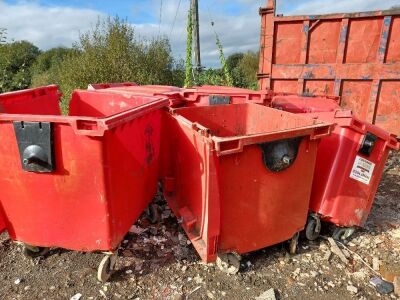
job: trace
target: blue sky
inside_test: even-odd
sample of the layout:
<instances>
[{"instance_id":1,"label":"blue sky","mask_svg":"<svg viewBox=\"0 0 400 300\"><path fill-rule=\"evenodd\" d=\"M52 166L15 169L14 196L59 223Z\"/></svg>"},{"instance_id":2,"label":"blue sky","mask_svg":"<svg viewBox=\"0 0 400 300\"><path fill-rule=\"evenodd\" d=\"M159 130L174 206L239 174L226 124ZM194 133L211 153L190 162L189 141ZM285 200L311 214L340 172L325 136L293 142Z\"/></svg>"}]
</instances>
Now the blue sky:
<instances>
[{"instance_id":1,"label":"blue sky","mask_svg":"<svg viewBox=\"0 0 400 300\"><path fill-rule=\"evenodd\" d=\"M73 42L77 40L79 33L89 30L96 22L100 18L117 15L128 20L135 28L138 35L146 39L150 39L160 33L169 37L175 58L183 58L185 51L185 26L189 0L121 0L117 1L95 0L37 0L31 1L9 0L0 0L0 27L7 27L7 40L19 40L23 39L31 41L42 49L47 49L58 46L71 46ZM258 51L260 19L258 12L259 7L265 6L267 0L199 0L200 10L200 23L203 64L207 66L218 66L218 52L215 46L214 28L220 37L227 55L239 51ZM400 0L277 0L277 13L286 15L362 11L384 9L400 4ZM160 25L160 9L161 1L163 5ZM213 29L210 25L210 20L216 22Z\"/></svg>"}]
</instances>

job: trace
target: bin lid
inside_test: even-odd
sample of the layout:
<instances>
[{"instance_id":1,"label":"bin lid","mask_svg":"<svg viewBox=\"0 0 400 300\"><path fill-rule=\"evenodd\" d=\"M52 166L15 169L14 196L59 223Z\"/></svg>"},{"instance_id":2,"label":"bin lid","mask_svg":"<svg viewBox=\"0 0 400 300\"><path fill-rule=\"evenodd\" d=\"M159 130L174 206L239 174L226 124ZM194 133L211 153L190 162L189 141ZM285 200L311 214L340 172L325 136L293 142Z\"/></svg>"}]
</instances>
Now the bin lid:
<instances>
[{"instance_id":1,"label":"bin lid","mask_svg":"<svg viewBox=\"0 0 400 300\"><path fill-rule=\"evenodd\" d=\"M174 107L179 103L183 102L183 99L181 95L182 88L177 87L173 86L153 85L140 85L124 83L117 83L113 84L93 84L89 85L88 90L91 91L105 93L114 94L118 94L127 97L137 96L141 96L154 97L152 96L164 97L168 99L170 103L166 106Z\"/></svg>"},{"instance_id":2,"label":"bin lid","mask_svg":"<svg viewBox=\"0 0 400 300\"><path fill-rule=\"evenodd\" d=\"M274 108L281 109L288 112L297 113L327 112L336 111L334 110L340 109L339 103L330 98L326 97L311 97L292 95L283 95L281 96L274 96L271 102L271 106Z\"/></svg>"}]
</instances>

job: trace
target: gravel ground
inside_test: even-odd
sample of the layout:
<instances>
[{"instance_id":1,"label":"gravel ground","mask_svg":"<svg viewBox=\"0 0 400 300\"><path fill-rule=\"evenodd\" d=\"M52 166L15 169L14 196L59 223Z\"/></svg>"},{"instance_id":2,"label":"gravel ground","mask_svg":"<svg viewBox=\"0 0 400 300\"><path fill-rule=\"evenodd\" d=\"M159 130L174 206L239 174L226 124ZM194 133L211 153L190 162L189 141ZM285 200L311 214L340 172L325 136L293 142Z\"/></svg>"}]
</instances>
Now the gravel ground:
<instances>
[{"instance_id":1,"label":"gravel ground","mask_svg":"<svg viewBox=\"0 0 400 300\"><path fill-rule=\"evenodd\" d=\"M32 259L25 257L20 246L9 240L6 234L0 235L0 299L108 299L260 299L269 299L263 293L273 288L277 299L400 299L393 293L382 295L369 282L376 272L388 280L393 280L393 276L400 273L400 155L391 157L387 164L374 206L365 228L355 233L342 252L346 259L345 263L332 250L327 240L322 238L314 242L301 241L298 255L292 256L287 253L287 244L282 244L244 256L242 262L241 272L235 275L228 275L222 272L213 264L206 265L201 263L194 249L178 225L176 220L161 198L156 199L162 211L162 222L153 225L143 216L135 225L124 241L118 254L117 271L106 285L96 281L96 270L103 254L83 253L54 249L45 257ZM371 270L368 266L373 267L376 271Z\"/></svg>"}]
</instances>

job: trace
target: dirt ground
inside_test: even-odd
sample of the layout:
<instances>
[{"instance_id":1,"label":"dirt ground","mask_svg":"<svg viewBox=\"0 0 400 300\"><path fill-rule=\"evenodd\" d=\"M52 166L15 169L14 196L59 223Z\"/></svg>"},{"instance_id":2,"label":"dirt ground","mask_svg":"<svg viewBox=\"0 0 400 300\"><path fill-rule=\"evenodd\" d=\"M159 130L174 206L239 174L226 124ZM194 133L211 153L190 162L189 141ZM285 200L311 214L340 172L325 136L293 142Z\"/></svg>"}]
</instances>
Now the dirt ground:
<instances>
[{"instance_id":1,"label":"dirt ground","mask_svg":"<svg viewBox=\"0 0 400 300\"><path fill-rule=\"evenodd\" d=\"M268 299L259 296L270 289L275 289L276 299L400 299L392 293L385 295L380 294L370 283L370 279L377 275L362 262L359 257L388 279L400 271L400 155L391 157L387 164L372 211L365 228L358 231L346 244L347 250L342 251L348 260L345 264L333 253L326 239L322 238L314 242L301 241L298 255L288 255L286 243L243 256L240 274L228 275L222 272L214 265L206 265L201 263L195 251L165 204L161 202L162 222L152 225L143 216L137 223L134 232L128 234L120 249L116 272L108 283L103 284L96 281L96 270L103 254L83 253L54 249L44 258L31 259L24 256L20 246L9 240L6 234L0 235L0 299L96 299L261 299Z\"/></svg>"}]
</instances>

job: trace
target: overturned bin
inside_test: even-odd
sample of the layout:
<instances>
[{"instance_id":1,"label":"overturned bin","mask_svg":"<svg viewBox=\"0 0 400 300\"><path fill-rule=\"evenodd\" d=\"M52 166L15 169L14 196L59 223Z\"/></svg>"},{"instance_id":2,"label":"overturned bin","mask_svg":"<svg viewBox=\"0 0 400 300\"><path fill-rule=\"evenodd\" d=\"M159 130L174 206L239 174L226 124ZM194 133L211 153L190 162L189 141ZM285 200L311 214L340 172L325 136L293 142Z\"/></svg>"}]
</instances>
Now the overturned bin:
<instances>
[{"instance_id":1,"label":"overturned bin","mask_svg":"<svg viewBox=\"0 0 400 300\"><path fill-rule=\"evenodd\" d=\"M169 104L167 99L156 97L133 96L128 99L122 96L88 91L75 91L72 96L68 116L52 115L0 114L0 133L2 137L0 163L0 205L4 212L8 232L12 239L24 243L26 253L32 255L40 254L45 248L56 247L81 251L99 251L113 253L129 229L152 199L156 191L158 175L160 138L161 114L160 108ZM109 277L115 257L107 255L100 264L97 277L103 281ZM53 101L53 108L58 107L58 101Z\"/></svg>"},{"instance_id":2,"label":"overturned bin","mask_svg":"<svg viewBox=\"0 0 400 300\"><path fill-rule=\"evenodd\" d=\"M163 185L164 194L171 208L178 217L182 218L182 225L203 261L208 262L215 261L219 255L219 262L236 261L231 267L237 271L239 262L238 255L292 239L292 252L296 247L298 232L302 230L306 222L317 148L319 139L330 134L331 124L309 119L256 104L234 104L228 105L207 106L172 109L170 114L165 114L164 126L169 130L169 148L162 149L170 154L169 164L164 168Z\"/></svg>"},{"instance_id":3,"label":"overturned bin","mask_svg":"<svg viewBox=\"0 0 400 300\"><path fill-rule=\"evenodd\" d=\"M346 239L354 232L356 228L364 225L369 215L379 183L381 179L386 161L390 150L399 150L399 145L395 136L376 126L356 118L351 111L336 109L332 103L326 102L307 102L305 110L304 102L299 98L278 97L272 100L273 107L301 114L306 117L321 120L335 124L335 128L331 136L326 138L321 141L318 151L310 203L310 214L305 231L307 239L314 240L318 237L321 230L321 221L327 222L336 225L332 236L337 239Z\"/></svg>"}]
</instances>

